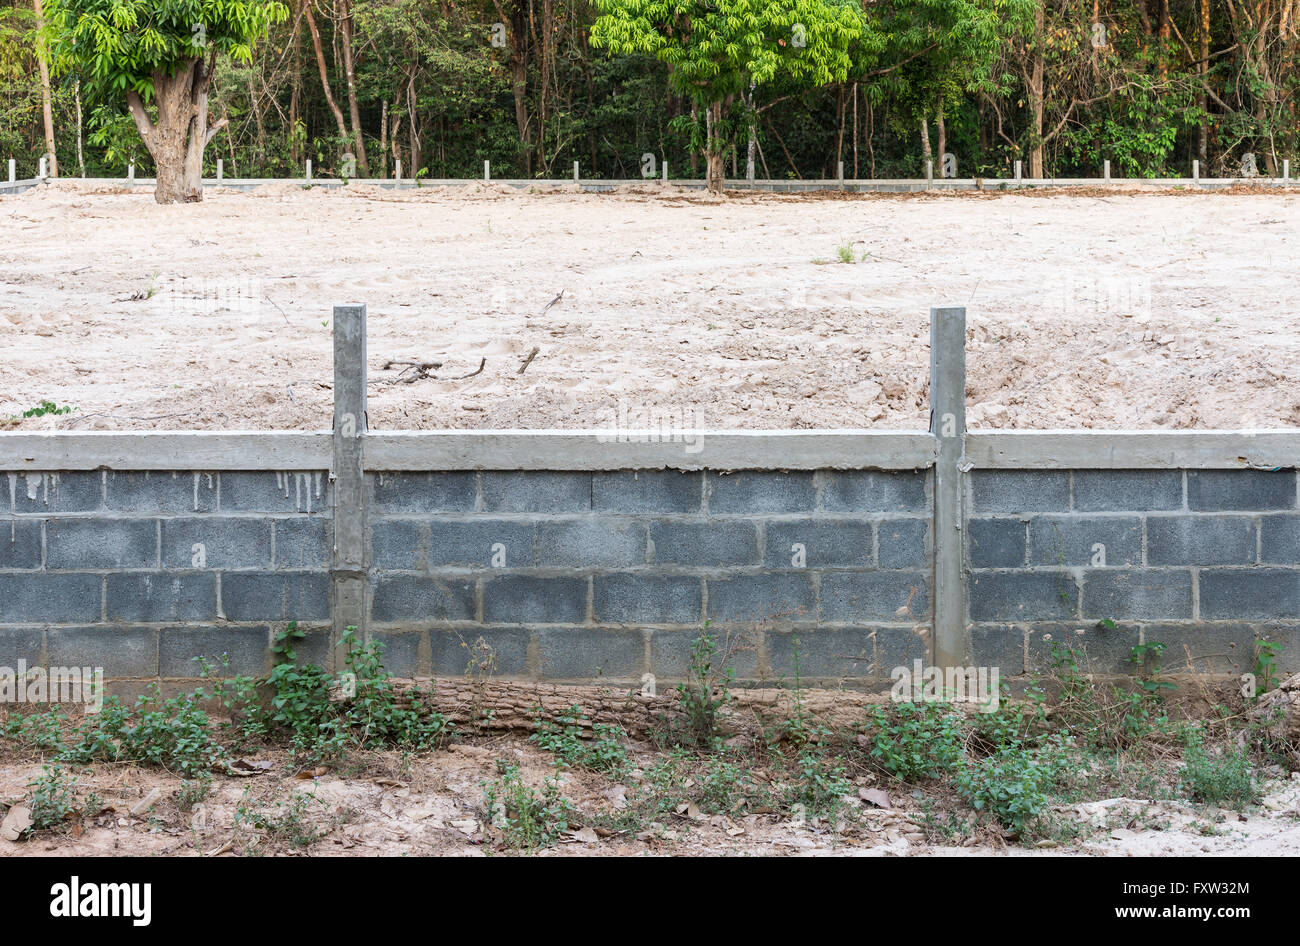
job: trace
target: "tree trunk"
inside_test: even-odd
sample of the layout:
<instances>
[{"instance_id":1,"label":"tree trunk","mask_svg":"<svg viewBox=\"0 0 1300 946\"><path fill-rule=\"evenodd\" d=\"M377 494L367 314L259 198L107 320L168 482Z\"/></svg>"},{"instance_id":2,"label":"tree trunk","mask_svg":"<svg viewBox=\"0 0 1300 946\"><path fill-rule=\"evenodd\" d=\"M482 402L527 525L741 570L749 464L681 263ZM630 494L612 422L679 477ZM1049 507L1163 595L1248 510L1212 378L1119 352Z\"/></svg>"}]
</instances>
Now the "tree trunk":
<instances>
[{"instance_id":1,"label":"tree trunk","mask_svg":"<svg viewBox=\"0 0 1300 946\"><path fill-rule=\"evenodd\" d=\"M208 127L208 93L215 56L215 50L208 62L198 59L184 59L174 75L159 71L153 74L154 95L157 111L156 120L150 117L141 98L132 90L127 93L128 106L143 140L155 162L156 180L155 198L158 203L198 202L203 200L202 167L204 151L210 141L228 122L224 119Z\"/></svg>"},{"instance_id":2,"label":"tree trunk","mask_svg":"<svg viewBox=\"0 0 1300 946\"><path fill-rule=\"evenodd\" d=\"M946 160L947 148L946 125L944 107L942 99L938 105L936 118L938 135L938 153L940 165L940 176L944 175L944 164Z\"/></svg>"},{"instance_id":3,"label":"tree trunk","mask_svg":"<svg viewBox=\"0 0 1300 946\"><path fill-rule=\"evenodd\" d=\"M342 112L333 96L329 81L320 35L311 10L310 0L304 5L304 11L312 38L315 56L317 61L323 90L326 101L335 119L340 138L345 140L350 136Z\"/></svg>"},{"instance_id":4,"label":"tree trunk","mask_svg":"<svg viewBox=\"0 0 1300 946\"><path fill-rule=\"evenodd\" d=\"M932 162L933 159L929 134L928 117L923 114L921 119L920 132L922 155L922 175L924 176L925 170L927 166L927 162Z\"/></svg>"},{"instance_id":5,"label":"tree trunk","mask_svg":"<svg viewBox=\"0 0 1300 946\"><path fill-rule=\"evenodd\" d=\"M37 56L42 95L42 109L46 152L49 157L48 173L50 177L58 177L58 167L52 111L52 99L49 70L44 43L38 39L37 48ZM44 29L43 7L42 0L33 0L35 15L38 29Z\"/></svg>"},{"instance_id":6,"label":"tree trunk","mask_svg":"<svg viewBox=\"0 0 1300 946\"><path fill-rule=\"evenodd\" d=\"M85 179L85 168L83 142L83 113L80 92L80 81L76 80L74 84L74 97L76 116L76 143L77 163L80 176Z\"/></svg>"},{"instance_id":7,"label":"tree trunk","mask_svg":"<svg viewBox=\"0 0 1300 946\"><path fill-rule=\"evenodd\" d=\"M1045 17L1044 0L1039 0L1035 12L1035 29L1032 67L1029 85L1029 103L1033 120L1032 146L1029 157L1029 177L1034 180L1044 177L1044 148L1043 143L1044 121L1044 73Z\"/></svg>"},{"instance_id":8,"label":"tree trunk","mask_svg":"<svg viewBox=\"0 0 1300 946\"><path fill-rule=\"evenodd\" d=\"M1210 0L1201 0L1199 38L1200 45L1199 62L1197 68L1203 87L1208 85L1208 76L1210 49ZM1201 120L1198 132L1198 153L1201 164L1208 169L1208 133L1210 98L1206 87L1202 93L1202 108L1207 114Z\"/></svg>"},{"instance_id":9,"label":"tree trunk","mask_svg":"<svg viewBox=\"0 0 1300 946\"><path fill-rule=\"evenodd\" d=\"M349 4L343 3L341 7L342 52L355 156L362 172L361 177L370 177L369 167L359 113L352 48L353 33L352 12Z\"/></svg>"},{"instance_id":10,"label":"tree trunk","mask_svg":"<svg viewBox=\"0 0 1300 946\"><path fill-rule=\"evenodd\" d=\"M725 181L725 168L721 130L722 102L714 102L706 106L706 129L707 187L710 192L719 194L723 193Z\"/></svg>"}]
</instances>

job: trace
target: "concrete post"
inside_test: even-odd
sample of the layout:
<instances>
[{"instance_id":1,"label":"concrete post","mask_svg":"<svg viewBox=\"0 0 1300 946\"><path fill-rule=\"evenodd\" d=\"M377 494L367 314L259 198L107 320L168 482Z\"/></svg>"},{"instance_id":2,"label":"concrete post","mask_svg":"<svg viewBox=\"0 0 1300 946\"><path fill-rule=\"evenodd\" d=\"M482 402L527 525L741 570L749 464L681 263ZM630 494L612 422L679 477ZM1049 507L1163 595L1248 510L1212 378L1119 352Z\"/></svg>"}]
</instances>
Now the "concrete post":
<instances>
[{"instance_id":1,"label":"concrete post","mask_svg":"<svg viewBox=\"0 0 1300 946\"><path fill-rule=\"evenodd\" d=\"M754 161L752 158L747 160L747 167L746 171L747 179L751 187L755 181L756 170Z\"/></svg>"},{"instance_id":2,"label":"concrete post","mask_svg":"<svg viewBox=\"0 0 1300 946\"><path fill-rule=\"evenodd\" d=\"M484 167L483 178L484 182L490 182L490 161L485 159L484 162Z\"/></svg>"},{"instance_id":3,"label":"concrete post","mask_svg":"<svg viewBox=\"0 0 1300 946\"><path fill-rule=\"evenodd\" d=\"M47 177L47 156L42 155L39 160L39 167L38 176L41 180Z\"/></svg>"},{"instance_id":4,"label":"concrete post","mask_svg":"<svg viewBox=\"0 0 1300 946\"><path fill-rule=\"evenodd\" d=\"M1282 163L1283 169L1283 181L1289 181L1289 169L1290 171L1289 163L1289 159L1284 159Z\"/></svg>"},{"instance_id":5,"label":"concrete post","mask_svg":"<svg viewBox=\"0 0 1300 946\"><path fill-rule=\"evenodd\" d=\"M218 158L216 162L216 177L218 182L223 181L224 171L224 166L223 159Z\"/></svg>"},{"instance_id":6,"label":"concrete post","mask_svg":"<svg viewBox=\"0 0 1300 946\"><path fill-rule=\"evenodd\" d=\"M135 178L135 167L133 162L130 162L128 166L128 182L133 185Z\"/></svg>"},{"instance_id":7,"label":"concrete post","mask_svg":"<svg viewBox=\"0 0 1300 946\"><path fill-rule=\"evenodd\" d=\"M395 188L400 190L402 165L400 159L395 160Z\"/></svg>"},{"instance_id":8,"label":"concrete post","mask_svg":"<svg viewBox=\"0 0 1300 946\"><path fill-rule=\"evenodd\" d=\"M573 163L573 183L579 183L580 179L579 162L575 160Z\"/></svg>"},{"instance_id":9,"label":"concrete post","mask_svg":"<svg viewBox=\"0 0 1300 946\"><path fill-rule=\"evenodd\" d=\"M933 163L932 159L926 159L925 172L925 178L928 186L933 181Z\"/></svg>"},{"instance_id":10,"label":"concrete post","mask_svg":"<svg viewBox=\"0 0 1300 946\"><path fill-rule=\"evenodd\" d=\"M8 161L8 178L11 183L16 180L16 160L11 158Z\"/></svg>"},{"instance_id":11,"label":"concrete post","mask_svg":"<svg viewBox=\"0 0 1300 946\"><path fill-rule=\"evenodd\" d=\"M1104 160L1104 180L1109 182L1111 178L1111 165L1109 160Z\"/></svg>"},{"instance_id":12,"label":"concrete post","mask_svg":"<svg viewBox=\"0 0 1300 946\"><path fill-rule=\"evenodd\" d=\"M1193 158L1192 165L1192 177L1194 182L1199 182L1200 173L1199 172L1199 160Z\"/></svg>"},{"instance_id":13,"label":"concrete post","mask_svg":"<svg viewBox=\"0 0 1300 946\"><path fill-rule=\"evenodd\" d=\"M1016 160L1014 164L1014 179L1018 181L1022 179L1023 164L1021 160Z\"/></svg>"},{"instance_id":14,"label":"concrete post","mask_svg":"<svg viewBox=\"0 0 1300 946\"><path fill-rule=\"evenodd\" d=\"M662 162L662 180L666 183L669 179L668 164L666 160Z\"/></svg>"},{"instance_id":15,"label":"concrete post","mask_svg":"<svg viewBox=\"0 0 1300 946\"><path fill-rule=\"evenodd\" d=\"M964 469L966 375L965 360L965 307L931 308L931 367L930 380L931 432L936 439L938 452L933 474L934 558L933 616L934 622L933 665L940 668L964 666L967 650L965 623L963 478Z\"/></svg>"},{"instance_id":16,"label":"concrete post","mask_svg":"<svg viewBox=\"0 0 1300 946\"><path fill-rule=\"evenodd\" d=\"M845 182L844 173L844 162L840 160L837 164L837 179L839 188L843 191Z\"/></svg>"},{"instance_id":17,"label":"concrete post","mask_svg":"<svg viewBox=\"0 0 1300 946\"><path fill-rule=\"evenodd\" d=\"M329 475L333 485L333 543L331 565L331 644L327 669L342 669L342 660L338 650L339 641L349 627L355 627L358 640L367 640L366 614L368 587L368 565L366 553L368 502L363 466L363 445L367 424L366 346L366 306L362 304L335 305L333 313L334 365L334 408L332 468Z\"/></svg>"}]
</instances>

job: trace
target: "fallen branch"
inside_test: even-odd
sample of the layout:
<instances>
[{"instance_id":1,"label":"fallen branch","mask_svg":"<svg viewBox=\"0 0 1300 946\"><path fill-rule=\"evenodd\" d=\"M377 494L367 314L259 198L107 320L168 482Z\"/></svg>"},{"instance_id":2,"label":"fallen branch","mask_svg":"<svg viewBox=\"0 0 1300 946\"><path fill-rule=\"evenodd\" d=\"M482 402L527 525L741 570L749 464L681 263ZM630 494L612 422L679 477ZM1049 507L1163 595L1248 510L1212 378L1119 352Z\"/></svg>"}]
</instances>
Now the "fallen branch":
<instances>
[{"instance_id":1,"label":"fallen branch","mask_svg":"<svg viewBox=\"0 0 1300 946\"><path fill-rule=\"evenodd\" d=\"M521 376L540 352L540 347L534 346L517 372Z\"/></svg>"}]
</instances>

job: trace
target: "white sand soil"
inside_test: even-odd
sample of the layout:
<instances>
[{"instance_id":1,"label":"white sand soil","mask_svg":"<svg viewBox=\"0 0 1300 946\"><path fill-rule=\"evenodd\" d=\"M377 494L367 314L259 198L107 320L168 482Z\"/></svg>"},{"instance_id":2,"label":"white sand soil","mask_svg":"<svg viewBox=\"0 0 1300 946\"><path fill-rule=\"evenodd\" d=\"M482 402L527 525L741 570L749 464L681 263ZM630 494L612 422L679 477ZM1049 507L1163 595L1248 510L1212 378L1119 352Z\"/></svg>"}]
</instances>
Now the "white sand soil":
<instances>
[{"instance_id":1,"label":"white sand soil","mask_svg":"<svg viewBox=\"0 0 1300 946\"><path fill-rule=\"evenodd\" d=\"M319 429L329 425L332 304L360 300L369 305L372 428L582 428L660 424L717 428L925 428L930 305L968 306L971 426L1011 428L1223 428L1300 426L1300 195L1102 192L836 197L729 196L721 200L655 185L587 196L562 187L520 193L500 185L390 192L359 186L333 191L282 182L252 193L213 190L202 205L157 206L149 190L59 183L0 201L0 419L47 400L77 408L72 415L7 424L20 429ZM412 383L388 361L442 362ZM839 263L841 245L856 262Z\"/></svg>"}]
</instances>

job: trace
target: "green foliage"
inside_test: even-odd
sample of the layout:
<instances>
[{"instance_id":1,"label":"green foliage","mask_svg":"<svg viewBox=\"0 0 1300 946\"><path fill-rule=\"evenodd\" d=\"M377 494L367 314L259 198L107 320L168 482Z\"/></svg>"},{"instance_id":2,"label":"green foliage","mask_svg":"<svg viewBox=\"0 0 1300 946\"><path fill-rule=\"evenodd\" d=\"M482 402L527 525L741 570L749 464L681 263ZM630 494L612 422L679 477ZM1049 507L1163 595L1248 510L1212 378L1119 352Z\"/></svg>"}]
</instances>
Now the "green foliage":
<instances>
[{"instance_id":1,"label":"green foliage","mask_svg":"<svg viewBox=\"0 0 1300 946\"><path fill-rule=\"evenodd\" d=\"M1240 810L1259 801L1259 793L1248 753L1245 749L1223 748L1215 754L1205 748L1202 734L1194 729L1189 735L1184 754L1184 767L1181 774L1180 789L1195 801Z\"/></svg>"},{"instance_id":2,"label":"green foliage","mask_svg":"<svg viewBox=\"0 0 1300 946\"><path fill-rule=\"evenodd\" d=\"M622 728L606 724L592 725L592 738L583 738L585 717L580 707L574 704L554 722L545 721L540 718L541 707L535 709L536 728L529 740L544 750L554 753L562 765L582 768L618 777L627 768L628 760L624 745L627 735Z\"/></svg>"},{"instance_id":3,"label":"green foliage","mask_svg":"<svg viewBox=\"0 0 1300 946\"><path fill-rule=\"evenodd\" d=\"M954 785L958 794L974 811L988 813L1004 826L1018 832L1022 831L1043 812L1049 803L1051 793L1061 782L1072 755L1072 747L1068 740L1056 737L1037 749L1007 749L977 761L969 761L959 768L954 778Z\"/></svg>"},{"instance_id":4,"label":"green foliage","mask_svg":"<svg viewBox=\"0 0 1300 946\"><path fill-rule=\"evenodd\" d=\"M47 415L54 416L69 414L75 409L70 406L59 406L55 403L48 400L42 399L37 405L21 412L21 418L27 418L42 417Z\"/></svg>"},{"instance_id":5,"label":"green foliage","mask_svg":"<svg viewBox=\"0 0 1300 946\"><path fill-rule=\"evenodd\" d=\"M575 811L561 793L558 776L547 778L540 794L523 782L517 766L504 760L497 760L498 779L483 782L484 805L492 824L500 831L505 846L514 850L533 851L554 845L574 821Z\"/></svg>"},{"instance_id":6,"label":"green foliage","mask_svg":"<svg viewBox=\"0 0 1300 946\"><path fill-rule=\"evenodd\" d=\"M311 820L310 815L312 804L323 807L324 803L311 794L300 792L292 792L287 800L280 801L273 807L262 807L254 804L249 788L245 790L234 817L235 828L246 828L265 832L268 837L285 842L293 849L305 849L328 834L328 830Z\"/></svg>"},{"instance_id":7,"label":"green foliage","mask_svg":"<svg viewBox=\"0 0 1300 946\"><path fill-rule=\"evenodd\" d=\"M46 0L44 9L47 22L45 37L55 69L79 75L87 92L111 100L132 89L147 100L152 96L155 73L172 75L192 61L220 53L243 63L252 61L254 43L271 25L287 19L288 8L274 0L170 0L164 3L125 2L121 0Z\"/></svg>"},{"instance_id":8,"label":"green foliage","mask_svg":"<svg viewBox=\"0 0 1300 946\"><path fill-rule=\"evenodd\" d=\"M891 775L908 783L938 777L957 768L963 758L966 736L961 715L942 703L916 703L904 702L874 709L870 719L873 729L870 757Z\"/></svg>"},{"instance_id":9,"label":"green foliage","mask_svg":"<svg viewBox=\"0 0 1300 946\"><path fill-rule=\"evenodd\" d=\"M27 785L31 792L27 802L32 820L31 830L41 830L54 828L60 825L74 809L75 801L74 790L77 779L67 777L58 766L45 765L41 776Z\"/></svg>"},{"instance_id":10,"label":"green foliage","mask_svg":"<svg viewBox=\"0 0 1300 946\"><path fill-rule=\"evenodd\" d=\"M683 745L712 746L715 741L719 714L734 700L729 689L734 679L734 671L724 663L726 654L719 656L717 640L706 621L703 631L692 643L686 680L677 686L680 707L685 712L686 726L669 730L668 738Z\"/></svg>"}]
</instances>

